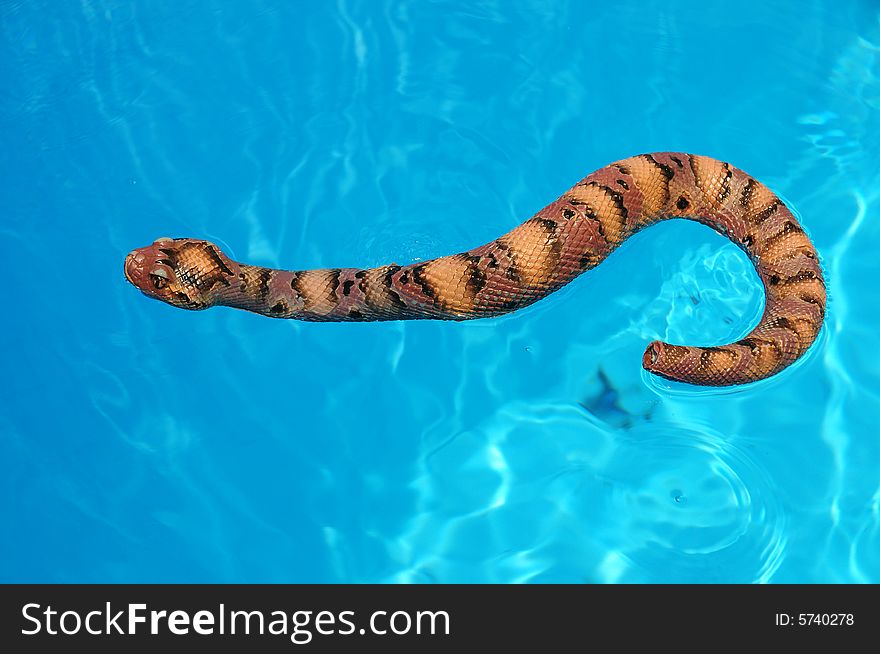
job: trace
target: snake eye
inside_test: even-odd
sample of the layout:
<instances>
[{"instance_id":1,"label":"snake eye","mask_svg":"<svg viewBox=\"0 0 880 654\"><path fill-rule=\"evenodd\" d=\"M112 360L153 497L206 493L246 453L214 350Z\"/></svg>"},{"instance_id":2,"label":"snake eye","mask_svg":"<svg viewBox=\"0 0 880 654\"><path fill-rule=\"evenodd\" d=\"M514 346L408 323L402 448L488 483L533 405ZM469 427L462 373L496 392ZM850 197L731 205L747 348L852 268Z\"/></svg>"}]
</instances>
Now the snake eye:
<instances>
[{"instance_id":1,"label":"snake eye","mask_svg":"<svg viewBox=\"0 0 880 654\"><path fill-rule=\"evenodd\" d=\"M157 268L150 273L150 278L152 282L155 289L160 290L164 288L168 285L168 275L166 271L161 268Z\"/></svg>"}]
</instances>

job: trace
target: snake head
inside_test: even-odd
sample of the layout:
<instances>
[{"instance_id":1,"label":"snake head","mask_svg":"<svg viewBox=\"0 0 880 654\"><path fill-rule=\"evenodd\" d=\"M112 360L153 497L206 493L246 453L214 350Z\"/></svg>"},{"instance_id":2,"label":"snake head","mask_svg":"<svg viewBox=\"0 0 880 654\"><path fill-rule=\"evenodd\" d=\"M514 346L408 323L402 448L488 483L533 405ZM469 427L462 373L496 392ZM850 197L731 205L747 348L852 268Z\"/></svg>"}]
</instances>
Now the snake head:
<instances>
[{"instance_id":1,"label":"snake head","mask_svg":"<svg viewBox=\"0 0 880 654\"><path fill-rule=\"evenodd\" d=\"M180 308L198 310L212 306L220 292L231 285L236 275L237 264L227 257L213 243L192 239L172 239L163 237L146 247L136 249L127 255L124 266L124 272L127 280L146 295Z\"/></svg>"}]
</instances>

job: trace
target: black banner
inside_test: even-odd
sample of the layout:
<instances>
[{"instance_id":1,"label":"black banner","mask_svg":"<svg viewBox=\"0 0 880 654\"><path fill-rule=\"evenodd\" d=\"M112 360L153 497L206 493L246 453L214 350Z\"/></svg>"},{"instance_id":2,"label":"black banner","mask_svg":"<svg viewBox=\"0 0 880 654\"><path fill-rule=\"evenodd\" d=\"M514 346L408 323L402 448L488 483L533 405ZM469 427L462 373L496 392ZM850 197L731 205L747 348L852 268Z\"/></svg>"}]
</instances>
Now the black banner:
<instances>
[{"instance_id":1,"label":"black banner","mask_svg":"<svg viewBox=\"0 0 880 654\"><path fill-rule=\"evenodd\" d=\"M116 651L130 645L161 647L163 651L191 651L194 646L220 651L348 651L367 647L390 651L449 651L452 646L479 647L489 643L492 649L549 649L672 646L678 651L693 651L735 644L765 646L805 641L839 645L875 642L880 634L880 593L877 586L537 586L260 585L0 585L1 642L6 651L47 651L81 645L91 652Z\"/></svg>"}]
</instances>

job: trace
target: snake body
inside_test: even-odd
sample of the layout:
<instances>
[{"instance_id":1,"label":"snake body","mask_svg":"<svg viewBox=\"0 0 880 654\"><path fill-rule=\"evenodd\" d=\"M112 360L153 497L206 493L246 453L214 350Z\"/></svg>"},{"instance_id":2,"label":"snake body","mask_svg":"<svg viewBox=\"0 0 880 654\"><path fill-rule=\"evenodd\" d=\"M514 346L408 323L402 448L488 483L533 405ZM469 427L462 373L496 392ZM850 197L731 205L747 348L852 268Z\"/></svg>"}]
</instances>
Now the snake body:
<instances>
[{"instance_id":1,"label":"snake body","mask_svg":"<svg viewBox=\"0 0 880 654\"><path fill-rule=\"evenodd\" d=\"M790 210L767 187L732 165L704 156L681 153L653 153L621 160L595 171L518 227L489 243L461 253L403 266L392 264L369 269L341 268L284 271L243 264L231 260L215 245L204 240L162 238L129 254L124 265L127 279L145 294L181 308L198 310L221 304L273 317L314 321L364 321L418 319L463 320L496 316L518 310L546 296L597 265L632 234L663 219L684 218L704 223L742 247L753 262L766 292L765 310L755 329L735 343L713 347L680 346L654 341L643 356L644 368L663 377L692 384L717 386L747 383L774 375L800 357L816 339L825 316L826 292L817 251Z\"/></svg>"}]
</instances>

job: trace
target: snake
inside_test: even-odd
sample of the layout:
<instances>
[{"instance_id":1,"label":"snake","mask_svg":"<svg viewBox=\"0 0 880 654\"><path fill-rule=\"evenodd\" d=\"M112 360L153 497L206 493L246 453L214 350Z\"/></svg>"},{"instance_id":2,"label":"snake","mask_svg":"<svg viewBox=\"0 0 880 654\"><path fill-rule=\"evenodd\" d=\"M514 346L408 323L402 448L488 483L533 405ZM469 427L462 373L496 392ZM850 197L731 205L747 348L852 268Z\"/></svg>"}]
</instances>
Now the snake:
<instances>
[{"instance_id":1,"label":"snake","mask_svg":"<svg viewBox=\"0 0 880 654\"><path fill-rule=\"evenodd\" d=\"M210 241L188 238L161 238L126 255L124 277L145 295L183 309L201 310L220 305L278 318L312 321L375 321L427 319L460 321L497 316L519 310L545 297L601 263L630 236L657 222L677 218L696 220L728 238L749 256L763 285L765 301L760 321L746 336L733 343L709 347L678 345L653 340L642 355L642 366L649 372L670 380L701 386L730 386L754 382L776 374L800 358L817 339L826 313L826 289L817 250L790 209L765 185L734 166L710 157L684 153L664 152L634 156L597 169L523 223L493 241L464 252L403 265L391 264L370 268L341 268L282 270L235 262Z\"/></svg>"}]
</instances>

